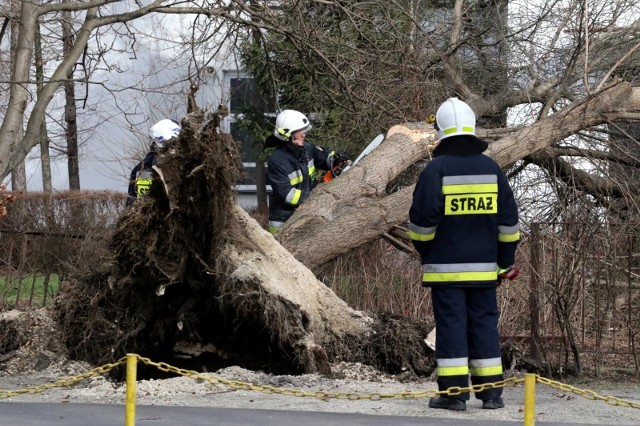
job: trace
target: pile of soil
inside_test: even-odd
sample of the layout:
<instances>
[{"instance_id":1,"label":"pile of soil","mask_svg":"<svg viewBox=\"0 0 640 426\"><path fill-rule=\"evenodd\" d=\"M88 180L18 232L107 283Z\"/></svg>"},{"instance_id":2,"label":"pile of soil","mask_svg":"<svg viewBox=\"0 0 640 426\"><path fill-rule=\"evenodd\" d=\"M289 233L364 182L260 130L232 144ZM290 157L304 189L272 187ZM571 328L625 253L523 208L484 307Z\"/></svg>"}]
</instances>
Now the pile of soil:
<instances>
[{"instance_id":1,"label":"pile of soil","mask_svg":"<svg viewBox=\"0 0 640 426\"><path fill-rule=\"evenodd\" d=\"M61 331L50 308L21 310L11 309L0 312L0 375L9 376L19 376L36 372L51 373L55 375L68 374L75 374L89 370L93 367L86 362L71 361L66 347L63 340Z\"/></svg>"}]
</instances>

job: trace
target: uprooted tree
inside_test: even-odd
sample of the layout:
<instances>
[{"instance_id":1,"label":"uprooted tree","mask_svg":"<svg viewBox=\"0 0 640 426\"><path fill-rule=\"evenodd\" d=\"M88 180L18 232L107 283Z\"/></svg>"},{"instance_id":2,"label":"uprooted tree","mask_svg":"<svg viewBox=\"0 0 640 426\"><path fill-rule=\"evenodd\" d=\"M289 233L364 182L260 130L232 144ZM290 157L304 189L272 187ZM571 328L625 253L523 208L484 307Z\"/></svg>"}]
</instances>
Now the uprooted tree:
<instances>
[{"instance_id":1,"label":"uprooted tree","mask_svg":"<svg viewBox=\"0 0 640 426\"><path fill-rule=\"evenodd\" d=\"M177 353L199 356L213 364L230 363L273 371L330 373L330 362L337 360L361 361L392 372L410 371L419 374L429 374L433 369L433 355L423 341L429 330L428 323L414 322L388 315L376 317L352 309L279 244L235 203L233 191L240 165L237 144L227 135L219 132L217 113L203 124L203 114L198 112L186 117L179 140L160 156L157 167L158 178L154 180L148 197L140 200L120 218L112 241L113 259L96 272L67 284L58 300L57 308L67 344L73 357L96 363L111 361L130 351L165 360Z\"/></svg>"},{"instance_id":2,"label":"uprooted tree","mask_svg":"<svg viewBox=\"0 0 640 426\"><path fill-rule=\"evenodd\" d=\"M16 61L8 91L10 98L0 133L0 177L10 173L38 142L49 102L85 50L93 30L153 13L193 13L206 28L192 33L201 34L203 43L188 40L189 49L204 44L227 23L234 40L244 27L260 45L254 51L269 64L283 62L282 77L272 92L296 102L306 91L314 104L304 111L339 111L331 117L344 117L342 139L366 133L380 124L390 128L385 142L361 164L322 188L318 188L288 222L276 241L234 204L231 191L239 156L230 138L217 132L216 117L201 128L202 117L190 115L174 155L164 155L158 167L164 177L154 185L151 195L122 216L112 242L113 261L64 288L57 306L73 356L99 363L133 351L158 357L178 351L190 354L205 354L249 366L267 364L297 371L328 371L327 362L337 359L361 360L390 370L407 367L417 372L428 371L433 358L423 342L425 324L410 324L395 317L378 317L352 310L312 275L332 259L381 236L410 250L402 236L413 188L409 170L429 157L434 131L424 123L388 124L423 116L448 95L458 94L494 129L478 132L491 142L489 153L503 166L533 164L561 184L589 195L602 206L626 195L632 214L636 181L612 178L609 166L599 167L598 161L636 168L634 132L626 133L621 124L640 119L640 93L634 83L637 79L638 22L626 19L631 4L585 8L579 3L560 9L544 1L534 15L531 8L506 10L510 2L457 2L434 6L426 3L352 2L285 2L273 8L255 1L212 2L205 11L200 2L157 2L122 14L108 15L98 8L109 1L75 4L84 20L75 44L46 82L32 109L28 107L33 38L38 19L70 6L22 2L20 18L24 31L20 31ZM536 123L520 127L507 127L507 111L524 105L534 110ZM595 161L589 174L569 162L572 155ZM31 111L23 138L18 137L25 111ZM617 151L611 148L615 137L626 140ZM310 249L307 241L332 241ZM269 67L264 75L273 80L277 74ZM270 51L266 33L274 34ZM355 123L363 123L359 132L352 132ZM608 130L612 138L600 136Z\"/></svg>"}]
</instances>

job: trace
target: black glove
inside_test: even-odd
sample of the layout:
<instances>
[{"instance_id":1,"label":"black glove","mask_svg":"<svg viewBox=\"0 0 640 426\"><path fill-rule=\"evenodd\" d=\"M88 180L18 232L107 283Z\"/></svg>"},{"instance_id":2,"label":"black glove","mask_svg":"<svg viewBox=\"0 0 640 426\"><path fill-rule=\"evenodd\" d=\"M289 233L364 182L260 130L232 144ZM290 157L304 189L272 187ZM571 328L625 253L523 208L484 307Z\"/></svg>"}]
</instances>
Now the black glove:
<instances>
[{"instance_id":1,"label":"black glove","mask_svg":"<svg viewBox=\"0 0 640 426\"><path fill-rule=\"evenodd\" d=\"M345 151L335 151L334 153L335 163L339 164L349 160L349 157L347 152Z\"/></svg>"}]
</instances>

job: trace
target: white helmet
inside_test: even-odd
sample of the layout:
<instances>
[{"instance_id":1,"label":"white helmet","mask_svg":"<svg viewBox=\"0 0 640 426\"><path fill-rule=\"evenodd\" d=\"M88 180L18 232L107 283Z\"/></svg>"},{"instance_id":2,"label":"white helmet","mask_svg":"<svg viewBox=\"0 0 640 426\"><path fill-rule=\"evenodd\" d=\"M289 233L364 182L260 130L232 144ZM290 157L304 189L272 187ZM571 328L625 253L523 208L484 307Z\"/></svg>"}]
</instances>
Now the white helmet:
<instances>
[{"instance_id":1,"label":"white helmet","mask_svg":"<svg viewBox=\"0 0 640 426\"><path fill-rule=\"evenodd\" d=\"M274 135L281 140L286 141L290 139L292 134L297 131L301 131L308 132L312 127L307 117L299 111L293 110L284 110L277 115L275 127Z\"/></svg>"},{"instance_id":2,"label":"white helmet","mask_svg":"<svg viewBox=\"0 0 640 426\"><path fill-rule=\"evenodd\" d=\"M439 108L436 114L436 121L438 136L440 140L453 136L460 135L470 135L475 136L475 115L469 105L455 97L446 100Z\"/></svg>"},{"instance_id":3,"label":"white helmet","mask_svg":"<svg viewBox=\"0 0 640 426\"><path fill-rule=\"evenodd\" d=\"M178 136L181 130L180 126L172 121L168 119L163 119L154 124L150 129L150 136L154 142L159 146L157 147L162 147L165 143L167 141Z\"/></svg>"}]
</instances>

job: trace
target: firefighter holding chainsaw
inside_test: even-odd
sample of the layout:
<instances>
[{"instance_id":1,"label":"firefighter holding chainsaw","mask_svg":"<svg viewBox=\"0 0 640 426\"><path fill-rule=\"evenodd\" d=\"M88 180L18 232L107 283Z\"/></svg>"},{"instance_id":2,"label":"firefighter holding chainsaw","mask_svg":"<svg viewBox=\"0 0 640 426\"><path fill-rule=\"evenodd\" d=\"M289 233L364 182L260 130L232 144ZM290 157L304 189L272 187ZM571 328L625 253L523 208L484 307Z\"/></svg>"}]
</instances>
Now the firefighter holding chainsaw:
<instances>
[{"instance_id":1,"label":"firefighter holding chainsaw","mask_svg":"<svg viewBox=\"0 0 640 426\"><path fill-rule=\"evenodd\" d=\"M475 116L470 106L456 98L449 98L438 108L434 124L440 141L433 153L433 159L423 171L414 190L409 225L411 239L422 260L422 283L431 290L436 329L437 384L442 392L451 387L468 387L470 374L472 384L477 385L503 380L498 321L499 317L496 289L502 279L514 279L519 273L514 267L516 248L519 242L518 212L513 193L504 174L496 162L482 153L488 148L487 143L475 136ZM461 411L466 410L466 401L470 399L469 392L454 396L439 396L430 400L429 407ZM475 397L482 400L484 409L495 409L504 407L501 388L478 391Z\"/></svg>"},{"instance_id":2,"label":"firefighter holding chainsaw","mask_svg":"<svg viewBox=\"0 0 640 426\"><path fill-rule=\"evenodd\" d=\"M305 141L306 134L312 127L308 118L299 111L291 110L283 110L277 117L273 136L267 137L266 146L276 146L269 159L267 167L267 183L271 185L272 193L269 199L269 232L276 234L299 205L306 199L317 184L318 176L318 169L327 170L331 169L332 165L342 160L339 155L324 148Z\"/></svg>"}]
</instances>

